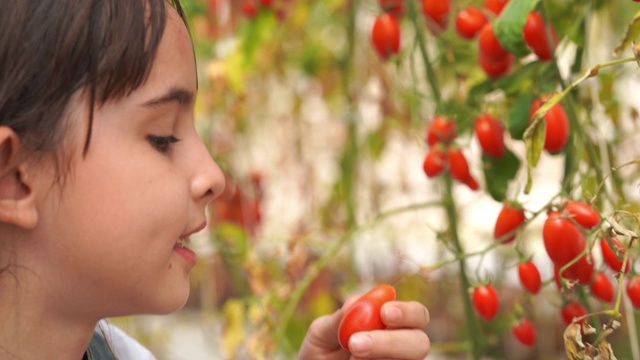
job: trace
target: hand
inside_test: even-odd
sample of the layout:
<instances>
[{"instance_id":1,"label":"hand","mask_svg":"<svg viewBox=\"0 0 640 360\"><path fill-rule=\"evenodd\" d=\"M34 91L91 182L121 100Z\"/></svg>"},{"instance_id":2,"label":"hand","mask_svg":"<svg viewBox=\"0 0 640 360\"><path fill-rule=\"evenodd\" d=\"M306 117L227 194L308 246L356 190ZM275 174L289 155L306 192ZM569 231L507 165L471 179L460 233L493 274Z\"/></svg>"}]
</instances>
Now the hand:
<instances>
[{"instance_id":1,"label":"hand","mask_svg":"<svg viewBox=\"0 0 640 360\"><path fill-rule=\"evenodd\" d=\"M349 306L355 301L357 297L350 297L342 308L332 314L320 317L313 321L305 338L299 354L299 360L310 360L314 359L323 360L370 359L425 359L430 349L430 340L424 331L429 321L429 312L422 304L415 302L392 301L384 304L381 310L381 317L388 329L357 333L352 336L349 342L350 353L340 347L338 340L338 328L341 320Z\"/></svg>"}]
</instances>

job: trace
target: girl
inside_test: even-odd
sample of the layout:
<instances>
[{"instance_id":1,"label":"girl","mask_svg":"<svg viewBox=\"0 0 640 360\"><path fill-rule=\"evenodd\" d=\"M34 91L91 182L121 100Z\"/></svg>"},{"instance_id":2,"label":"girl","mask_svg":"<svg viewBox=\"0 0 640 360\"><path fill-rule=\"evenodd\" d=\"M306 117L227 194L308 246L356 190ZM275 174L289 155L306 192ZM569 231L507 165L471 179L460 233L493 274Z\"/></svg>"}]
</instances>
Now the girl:
<instances>
[{"instance_id":1,"label":"girl","mask_svg":"<svg viewBox=\"0 0 640 360\"><path fill-rule=\"evenodd\" d=\"M104 324L100 319L137 314L161 314L173 312L183 307L189 292L188 274L197 261L194 252L188 248L189 236L206 227L205 206L224 189L223 176L196 132L192 118L197 84L194 51L179 2L169 4L164 0L25 0L3 2L0 18L0 359L151 359L152 355L116 328ZM428 322L428 311L418 302L391 302L381 310L388 330L354 334L349 345L354 357L418 359L426 357L430 342L423 330ZM339 347L336 333L344 309L313 321L299 354L302 359L347 359L351 356Z\"/></svg>"}]
</instances>

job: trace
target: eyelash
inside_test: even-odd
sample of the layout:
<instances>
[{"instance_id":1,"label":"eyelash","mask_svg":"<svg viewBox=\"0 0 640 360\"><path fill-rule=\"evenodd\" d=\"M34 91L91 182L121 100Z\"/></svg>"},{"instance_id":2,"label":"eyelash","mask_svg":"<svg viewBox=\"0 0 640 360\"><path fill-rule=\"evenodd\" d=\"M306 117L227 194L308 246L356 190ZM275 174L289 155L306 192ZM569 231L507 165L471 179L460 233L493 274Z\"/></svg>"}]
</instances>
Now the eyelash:
<instances>
[{"instance_id":1,"label":"eyelash","mask_svg":"<svg viewBox=\"0 0 640 360\"><path fill-rule=\"evenodd\" d=\"M148 139L152 146L157 150L163 153L168 152L170 145L176 143L181 140L172 135L168 136L160 136L148 135Z\"/></svg>"}]
</instances>

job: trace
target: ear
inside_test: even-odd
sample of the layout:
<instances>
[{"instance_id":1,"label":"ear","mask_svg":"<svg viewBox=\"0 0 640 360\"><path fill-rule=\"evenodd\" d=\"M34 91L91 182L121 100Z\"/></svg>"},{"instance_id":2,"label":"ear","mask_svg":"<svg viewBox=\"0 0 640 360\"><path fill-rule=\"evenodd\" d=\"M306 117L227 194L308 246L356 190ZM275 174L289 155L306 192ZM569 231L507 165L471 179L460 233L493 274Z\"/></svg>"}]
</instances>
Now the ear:
<instances>
[{"instance_id":1,"label":"ear","mask_svg":"<svg viewBox=\"0 0 640 360\"><path fill-rule=\"evenodd\" d=\"M38 218L38 214L34 199L35 198L30 184L25 181L22 173L27 164L24 164L24 151L20 143L19 137L13 130L7 127L0 127L0 222L12 224L25 229L32 229L36 225Z\"/></svg>"}]
</instances>

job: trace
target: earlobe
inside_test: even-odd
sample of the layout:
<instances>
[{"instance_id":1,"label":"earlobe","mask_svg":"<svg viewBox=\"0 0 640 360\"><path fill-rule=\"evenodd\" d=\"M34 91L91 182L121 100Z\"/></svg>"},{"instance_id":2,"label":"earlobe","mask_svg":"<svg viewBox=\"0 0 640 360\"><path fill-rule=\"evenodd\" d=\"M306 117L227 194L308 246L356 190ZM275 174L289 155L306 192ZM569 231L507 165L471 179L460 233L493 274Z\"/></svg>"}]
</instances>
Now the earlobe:
<instances>
[{"instance_id":1,"label":"earlobe","mask_svg":"<svg viewBox=\"0 0 640 360\"><path fill-rule=\"evenodd\" d=\"M0 222L12 224L25 229L32 229L36 225L38 218L38 214L31 185L23 174L25 166L24 161L24 152L21 146L20 141L16 133L8 127L0 127Z\"/></svg>"}]
</instances>

